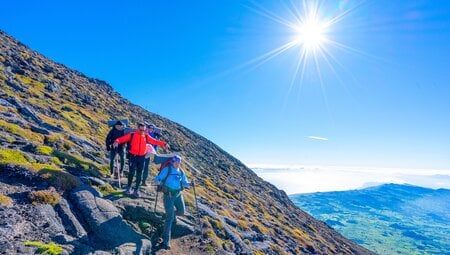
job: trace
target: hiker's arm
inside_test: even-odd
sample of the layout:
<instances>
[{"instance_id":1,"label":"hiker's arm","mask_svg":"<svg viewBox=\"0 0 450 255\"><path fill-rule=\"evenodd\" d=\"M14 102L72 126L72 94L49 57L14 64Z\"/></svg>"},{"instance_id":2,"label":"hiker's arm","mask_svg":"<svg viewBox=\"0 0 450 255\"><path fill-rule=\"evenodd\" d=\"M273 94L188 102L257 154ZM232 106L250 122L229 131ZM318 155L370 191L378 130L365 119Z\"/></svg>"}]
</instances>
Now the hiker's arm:
<instances>
[{"instance_id":1,"label":"hiker's arm","mask_svg":"<svg viewBox=\"0 0 450 255\"><path fill-rule=\"evenodd\" d=\"M113 130L110 130L107 136L105 141L107 150L110 150L111 143L112 131Z\"/></svg>"},{"instance_id":2,"label":"hiker's arm","mask_svg":"<svg viewBox=\"0 0 450 255\"><path fill-rule=\"evenodd\" d=\"M131 137L131 133L129 133L125 135L120 137L115 140L113 146L116 147L119 145L117 144L121 144L129 141Z\"/></svg>"},{"instance_id":3,"label":"hiker's arm","mask_svg":"<svg viewBox=\"0 0 450 255\"><path fill-rule=\"evenodd\" d=\"M153 183L155 185L159 185L163 178L163 176L167 176L168 168L169 167L164 167L166 168L163 168L159 174L154 178Z\"/></svg>"},{"instance_id":4,"label":"hiker's arm","mask_svg":"<svg viewBox=\"0 0 450 255\"><path fill-rule=\"evenodd\" d=\"M192 182L188 182L186 175L184 174L184 170L181 178L181 182L184 188L188 188L194 184Z\"/></svg>"},{"instance_id":5,"label":"hiker's arm","mask_svg":"<svg viewBox=\"0 0 450 255\"><path fill-rule=\"evenodd\" d=\"M147 142L154 145L163 146L167 146L169 145L165 142L160 140L155 139L149 135L146 135Z\"/></svg>"}]
</instances>

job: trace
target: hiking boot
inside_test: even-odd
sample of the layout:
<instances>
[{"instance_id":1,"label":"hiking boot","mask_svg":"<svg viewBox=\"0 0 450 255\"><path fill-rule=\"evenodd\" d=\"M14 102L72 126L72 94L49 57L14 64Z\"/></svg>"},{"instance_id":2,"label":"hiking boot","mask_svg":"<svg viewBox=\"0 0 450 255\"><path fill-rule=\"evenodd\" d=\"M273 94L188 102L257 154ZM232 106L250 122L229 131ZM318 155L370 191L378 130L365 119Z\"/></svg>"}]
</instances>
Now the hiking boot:
<instances>
[{"instance_id":1,"label":"hiking boot","mask_svg":"<svg viewBox=\"0 0 450 255\"><path fill-rule=\"evenodd\" d=\"M126 195L131 195L132 192L130 187L128 187L125 192Z\"/></svg>"},{"instance_id":2,"label":"hiking boot","mask_svg":"<svg viewBox=\"0 0 450 255\"><path fill-rule=\"evenodd\" d=\"M171 248L170 244L163 244L162 247L162 249L168 250L172 249Z\"/></svg>"},{"instance_id":3,"label":"hiking boot","mask_svg":"<svg viewBox=\"0 0 450 255\"><path fill-rule=\"evenodd\" d=\"M134 196L137 198L141 197L139 190L136 189L134 192Z\"/></svg>"},{"instance_id":4,"label":"hiking boot","mask_svg":"<svg viewBox=\"0 0 450 255\"><path fill-rule=\"evenodd\" d=\"M141 186L147 187L149 185L145 182L142 182Z\"/></svg>"}]
</instances>

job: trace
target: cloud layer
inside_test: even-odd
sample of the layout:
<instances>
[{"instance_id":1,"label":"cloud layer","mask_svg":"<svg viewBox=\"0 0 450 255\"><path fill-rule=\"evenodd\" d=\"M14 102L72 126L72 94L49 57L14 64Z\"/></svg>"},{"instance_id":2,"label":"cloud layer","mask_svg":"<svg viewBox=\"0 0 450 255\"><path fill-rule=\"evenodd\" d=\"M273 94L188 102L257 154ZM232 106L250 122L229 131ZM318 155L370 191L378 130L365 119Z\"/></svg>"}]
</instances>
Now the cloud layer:
<instances>
[{"instance_id":1,"label":"cloud layer","mask_svg":"<svg viewBox=\"0 0 450 255\"><path fill-rule=\"evenodd\" d=\"M252 169L258 176L271 183L290 194L347 190L356 189L372 186L384 183L410 184L430 188L443 188L450 189L450 170L416 169L400 169L378 168L335 167L311 166L282 167L284 166L270 167L254 166Z\"/></svg>"}]
</instances>

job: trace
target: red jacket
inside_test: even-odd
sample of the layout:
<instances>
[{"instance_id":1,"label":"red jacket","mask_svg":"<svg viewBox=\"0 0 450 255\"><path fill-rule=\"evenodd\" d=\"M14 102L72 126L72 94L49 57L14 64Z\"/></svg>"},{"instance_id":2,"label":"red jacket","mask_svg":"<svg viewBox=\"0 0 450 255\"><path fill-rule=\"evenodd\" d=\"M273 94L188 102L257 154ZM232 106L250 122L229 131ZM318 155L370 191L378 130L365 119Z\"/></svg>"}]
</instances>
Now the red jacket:
<instances>
[{"instance_id":1,"label":"red jacket","mask_svg":"<svg viewBox=\"0 0 450 255\"><path fill-rule=\"evenodd\" d=\"M131 145L131 149L129 149L129 152L134 155L139 156L143 156L145 155L147 150L146 148L146 144L149 143L155 145L162 146L166 146L167 143L163 141L157 140L153 138L146 132L142 134L138 131L135 131L132 138ZM119 143L120 144L125 143L130 141L131 137L131 133L129 133L125 135L116 139L115 142Z\"/></svg>"}]
</instances>

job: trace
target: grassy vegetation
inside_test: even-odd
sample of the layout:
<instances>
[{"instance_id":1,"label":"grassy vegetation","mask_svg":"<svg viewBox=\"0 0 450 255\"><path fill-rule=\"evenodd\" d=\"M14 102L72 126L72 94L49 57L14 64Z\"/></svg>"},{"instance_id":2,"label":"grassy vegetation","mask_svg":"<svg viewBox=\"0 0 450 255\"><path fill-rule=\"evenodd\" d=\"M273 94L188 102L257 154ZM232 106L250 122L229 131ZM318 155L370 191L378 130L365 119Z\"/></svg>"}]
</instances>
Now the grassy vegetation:
<instances>
[{"instance_id":1,"label":"grassy vegetation","mask_svg":"<svg viewBox=\"0 0 450 255\"><path fill-rule=\"evenodd\" d=\"M224 226L221 220L210 218L208 218L209 221L211 225L214 229L223 229L224 227Z\"/></svg>"},{"instance_id":2,"label":"grassy vegetation","mask_svg":"<svg viewBox=\"0 0 450 255\"><path fill-rule=\"evenodd\" d=\"M5 150L0 150L0 163L5 164L11 163L20 164L29 164L28 160L25 157L23 152L17 150L7 149Z\"/></svg>"},{"instance_id":3,"label":"grassy vegetation","mask_svg":"<svg viewBox=\"0 0 450 255\"><path fill-rule=\"evenodd\" d=\"M43 135L32 132L29 128L23 128L16 124L5 122L4 120L0 120L0 130L16 135L28 140L36 142L41 142L43 138Z\"/></svg>"},{"instance_id":4,"label":"grassy vegetation","mask_svg":"<svg viewBox=\"0 0 450 255\"><path fill-rule=\"evenodd\" d=\"M116 192L118 190L115 190L108 182L107 184L99 186L96 188L103 194L101 195L106 196Z\"/></svg>"},{"instance_id":5,"label":"grassy vegetation","mask_svg":"<svg viewBox=\"0 0 450 255\"><path fill-rule=\"evenodd\" d=\"M30 85L33 87L29 89L30 92L34 92L36 95L41 92L45 89L45 84L32 78L28 76L18 75L15 76L17 80L24 84Z\"/></svg>"},{"instance_id":6,"label":"grassy vegetation","mask_svg":"<svg viewBox=\"0 0 450 255\"><path fill-rule=\"evenodd\" d=\"M29 246L33 246L38 247L37 253L39 254L56 255L60 255L63 251L63 250L62 246L59 245L52 242L48 244L42 243L44 242L32 241L28 241L24 243L24 245Z\"/></svg>"},{"instance_id":7,"label":"grassy vegetation","mask_svg":"<svg viewBox=\"0 0 450 255\"><path fill-rule=\"evenodd\" d=\"M50 185L54 186L58 191L64 192L72 189L77 187L81 184L78 179L69 173L62 171L58 166L33 162L31 162L26 158L24 153L20 151L16 150L7 149L5 150L0 150L0 164L12 164L19 165L25 167L31 171L38 173L40 176L48 181ZM58 158L51 159L53 163L61 164Z\"/></svg>"},{"instance_id":8,"label":"grassy vegetation","mask_svg":"<svg viewBox=\"0 0 450 255\"><path fill-rule=\"evenodd\" d=\"M75 156L73 156L67 153L55 150L53 150L52 155L56 157L63 163L72 167L83 169L86 172L94 176L99 176L103 173L107 172L108 170L106 164L105 166L101 166L97 164L87 161L81 159Z\"/></svg>"},{"instance_id":9,"label":"grassy vegetation","mask_svg":"<svg viewBox=\"0 0 450 255\"><path fill-rule=\"evenodd\" d=\"M28 197L32 203L33 205L42 204L49 204L53 206L57 205L59 202L61 197L60 196L56 191L57 190L50 188L52 189L47 190L33 191L29 193Z\"/></svg>"},{"instance_id":10,"label":"grassy vegetation","mask_svg":"<svg viewBox=\"0 0 450 255\"><path fill-rule=\"evenodd\" d=\"M24 138L27 138L27 134L23 131L23 128L15 124L5 122L4 120L0 120L0 129L3 129L3 131L20 136Z\"/></svg>"},{"instance_id":11,"label":"grassy vegetation","mask_svg":"<svg viewBox=\"0 0 450 255\"><path fill-rule=\"evenodd\" d=\"M50 156L52 154L53 150L51 147L47 146L40 146L38 147L36 152L40 154Z\"/></svg>"},{"instance_id":12,"label":"grassy vegetation","mask_svg":"<svg viewBox=\"0 0 450 255\"><path fill-rule=\"evenodd\" d=\"M59 160L60 159L56 157L52 157L51 160L52 163L56 165L59 165L57 166L64 164Z\"/></svg>"},{"instance_id":13,"label":"grassy vegetation","mask_svg":"<svg viewBox=\"0 0 450 255\"><path fill-rule=\"evenodd\" d=\"M60 170L57 166L46 164L37 163L33 161L26 158L24 152L16 150L8 149L4 149L6 150L0 150L0 164L12 164L24 166L30 169L31 171L38 172L43 169L47 169Z\"/></svg>"},{"instance_id":14,"label":"grassy vegetation","mask_svg":"<svg viewBox=\"0 0 450 255\"><path fill-rule=\"evenodd\" d=\"M10 197L7 196L0 193L0 206L4 206L9 207L12 205L12 201Z\"/></svg>"},{"instance_id":15,"label":"grassy vegetation","mask_svg":"<svg viewBox=\"0 0 450 255\"><path fill-rule=\"evenodd\" d=\"M45 179L54 187L59 191L64 192L71 190L79 186L80 184L79 180L74 176L69 173L60 170L47 168L44 168L39 171L40 176Z\"/></svg>"}]
</instances>

